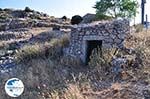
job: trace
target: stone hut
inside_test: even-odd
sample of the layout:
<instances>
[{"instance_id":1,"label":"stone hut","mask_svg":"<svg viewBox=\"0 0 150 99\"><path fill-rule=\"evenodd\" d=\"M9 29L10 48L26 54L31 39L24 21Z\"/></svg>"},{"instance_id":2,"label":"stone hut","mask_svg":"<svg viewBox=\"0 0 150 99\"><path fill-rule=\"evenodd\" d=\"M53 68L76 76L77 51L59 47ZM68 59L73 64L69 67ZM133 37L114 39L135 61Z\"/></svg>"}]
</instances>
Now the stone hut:
<instances>
[{"instance_id":1,"label":"stone hut","mask_svg":"<svg viewBox=\"0 0 150 99\"><path fill-rule=\"evenodd\" d=\"M124 42L124 40L126 36L129 32L129 21L125 19L123 19L119 20L107 21L101 22L103 21L87 24L83 24L74 26L71 31L71 36L70 41L71 39L70 45L68 49L68 51L69 55L73 56L82 60L82 62L86 63L87 59L88 56L89 58L89 54L92 49L97 46L100 46L104 48L113 48L111 47L123 48Z\"/></svg>"}]
</instances>

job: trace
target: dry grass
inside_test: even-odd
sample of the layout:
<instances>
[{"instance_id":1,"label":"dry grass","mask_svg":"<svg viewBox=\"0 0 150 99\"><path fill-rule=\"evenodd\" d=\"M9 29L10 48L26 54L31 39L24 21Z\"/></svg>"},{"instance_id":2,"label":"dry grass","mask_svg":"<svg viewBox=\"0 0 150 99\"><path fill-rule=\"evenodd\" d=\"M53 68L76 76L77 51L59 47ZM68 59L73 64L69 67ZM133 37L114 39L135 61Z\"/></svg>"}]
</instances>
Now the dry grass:
<instances>
[{"instance_id":1,"label":"dry grass","mask_svg":"<svg viewBox=\"0 0 150 99\"><path fill-rule=\"evenodd\" d=\"M105 66L109 65L112 60L113 57L117 54L118 50L117 48L101 48L103 49L98 48L98 49L93 50L92 55L91 54L90 59L89 66L93 66L91 67L95 66L93 67L98 66Z\"/></svg>"},{"instance_id":2,"label":"dry grass","mask_svg":"<svg viewBox=\"0 0 150 99\"><path fill-rule=\"evenodd\" d=\"M102 84L98 84L101 82L111 83L113 75L110 71L111 65L111 61L114 56L123 56L127 54L124 51L116 49L102 49L102 53L99 51L93 51L89 65L91 68L82 67L79 60L73 57L62 55L62 48L67 46L69 42L69 39L67 35L64 35L60 40L55 38L50 41L43 44L28 45L23 47L16 55L17 56L17 60L24 63L16 67L17 75L24 83L26 87L25 88L25 92L21 95L20 99L127 99L134 98L138 96L136 92L132 92L135 90L131 90L129 86L123 87L123 85L119 83L115 84L111 84L113 85L108 87ZM124 81L128 83L128 85L130 81L143 82L150 84L150 67L149 69L150 52L149 39L142 40L137 38L135 38L138 45L134 45L135 50L136 54L142 61L140 68L130 68L133 66L130 64L128 64L124 72L124 73L129 74L124 76L132 76L132 78ZM5 95L1 96L2 99L10 99ZM99 87L100 86L104 86L103 88ZM130 43L130 39L129 41L128 43Z\"/></svg>"},{"instance_id":3,"label":"dry grass","mask_svg":"<svg viewBox=\"0 0 150 99\"><path fill-rule=\"evenodd\" d=\"M71 56L63 56L60 60L60 64L63 65L67 66L76 67L81 66L81 60Z\"/></svg>"},{"instance_id":4,"label":"dry grass","mask_svg":"<svg viewBox=\"0 0 150 99\"><path fill-rule=\"evenodd\" d=\"M146 39L144 38L150 37L150 30L146 30L148 31L144 30L138 33L133 33L133 36L137 38Z\"/></svg>"},{"instance_id":5,"label":"dry grass","mask_svg":"<svg viewBox=\"0 0 150 99\"><path fill-rule=\"evenodd\" d=\"M62 95L58 95L60 94L56 91L55 90L52 94L51 92L51 99L87 99L81 92L79 86L78 85L70 84L69 84L67 89L66 89Z\"/></svg>"},{"instance_id":6,"label":"dry grass","mask_svg":"<svg viewBox=\"0 0 150 99\"><path fill-rule=\"evenodd\" d=\"M42 50L40 45L31 45L29 46L28 45L24 46L21 50L18 51L16 55L18 63L19 62L27 62L31 60L32 59L40 57L43 57L44 54Z\"/></svg>"},{"instance_id":7,"label":"dry grass","mask_svg":"<svg viewBox=\"0 0 150 99\"><path fill-rule=\"evenodd\" d=\"M143 31L138 33L134 33L128 38L127 39L126 43L125 45L129 48L134 48L136 53L137 58L136 61L139 61L140 68L138 69L128 69L127 73L128 71L128 74L130 74L136 82L137 81L148 83L150 84L150 60L149 62L150 58L150 32L149 30L147 31Z\"/></svg>"},{"instance_id":8,"label":"dry grass","mask_svg":"<svg viewBox=\"0 0 150 99\"><path fill-rule=\"evenodd\" d=\"M69 42L69 39L67 35L65 35L60 39L56 39L56 38L51 40L50 42L46 42L45 44L37 44L39 43L32 45L27 45L20 49L16 54L16 56L17 58L16 57L17 62L27 62L33 59L42 58L46 58L50 57L55 59L55 58L59 57L62 53L62 51L63 47L67 46Z\"/></svg>"},{"instance_id":9,"label":"dry grass","mask_svg":"<svg viewBox=\"0 0 150 99\"><path fill-rule=\"evenodd\" d=\"M142 24L138 24L134 26L135 28L135 32L137 32L138 33L143 31L143 25Z\"/></svg>"},{"instance_id":10,"label":"dry grass","mask_svg":"<svg viewBox=\"0 0 150 99\"><path fill-rule=\"evenodd\" d=\"M141 70L138 71L138 75L136 74L135 73L134 77L137 77L137 79L143 79L144 82L144 80L150 84L150 60L149 62L150 58L150 46L149 45L150 41L149 38L150 40L150 36L148 39L147 37L144 41L143 39L143 42L139 42L139 46L136 47L136 50L139 56L142 60L142 66Z\"/></svg>"},{"instance_id":11,"label":"dry grass","mask_svg":"<svg viewBox=\"0 0 150 99\"><path fill-rule=\"evenodd\" d=\"M33 58L31 59L27 62L16 67L16 71L20 71L20 72L16 74L20 76L18 77L25 83L26 87L26 91L22 96L22 97L30 99L43 99L47 98L54 99L85 99L81 92L81 87L78 86L82 83L82 85L85 81L86 80L87 82L87 76L86 76L83 74L82 73L78 74L78 71L75 70L75 68L69 68L71 64L76 64L75 60L70 63L63 62L64 64L65 65L61 64L61 61L66 59L66 57L61 57L57 60L59 61L53 60L49 57L45 59L40 58L34 59ZM74 84L69 84L69 83L73 83ZM83 84L82 87L84 90L83 86ZM67 64L69 65L66 65Z\"/></svg>"}]
</instances>

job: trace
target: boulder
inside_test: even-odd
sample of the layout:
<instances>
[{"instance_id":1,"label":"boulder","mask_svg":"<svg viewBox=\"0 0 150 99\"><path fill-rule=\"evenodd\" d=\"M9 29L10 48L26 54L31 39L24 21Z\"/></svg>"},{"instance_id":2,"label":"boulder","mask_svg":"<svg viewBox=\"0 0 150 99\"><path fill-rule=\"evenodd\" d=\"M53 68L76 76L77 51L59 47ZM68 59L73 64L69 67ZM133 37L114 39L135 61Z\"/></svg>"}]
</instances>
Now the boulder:
<instances>
[{"instance_id":1,"label":"boulder","mask_svg":"<svg viewBox=\"0 0 150 99\"><path fill-rule=\"evenodd\" d=\"M91 14L90 13L86 14L84 17L83 15L83 19L81 23L90 23L95 20L96 15L95 14Z\"/></svg>"}]
</instances>

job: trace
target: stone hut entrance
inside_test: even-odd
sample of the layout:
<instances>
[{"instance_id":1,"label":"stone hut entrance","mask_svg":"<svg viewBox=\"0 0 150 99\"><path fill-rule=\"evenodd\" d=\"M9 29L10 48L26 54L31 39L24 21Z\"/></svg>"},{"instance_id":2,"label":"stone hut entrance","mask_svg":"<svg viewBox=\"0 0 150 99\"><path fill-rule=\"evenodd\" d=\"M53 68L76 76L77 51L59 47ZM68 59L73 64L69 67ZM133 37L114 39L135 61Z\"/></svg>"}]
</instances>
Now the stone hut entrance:
<instances>
[{"instance_id":1,"label":"stone hut entrance","mask_svg":"<svg viewBox=\"0 0 150 99\"><path fill-rule=\"evenodd\" d=\"M81 60L82 62L86 64L89 60L89 58L91 54L92 50L98 46L101 48L114 48L112 47L119 48L123 48L124 46L124 41L128 33L130 32L129 21L125 19L121 19L119 20L105 21L101 21L95 22L88 24L81 24L77 26L76 25L71 28L70 40L70 44L67 53L72 56L76 58Z\"/></svg>"},{"instance_id":2,"label":"stone hut entrance","mask_svg":"<svg viewBox=\"0 0 150 99\"><path fill-rule=\"evenodd\" d=\"M96 49L103 47L102 46L102 40L88 40L87 43L86 53L85 51L86 55L86 59L85 62L87 65L90 60L90 57L92 53L93 50Z\"/></svg>"}]
</instances>

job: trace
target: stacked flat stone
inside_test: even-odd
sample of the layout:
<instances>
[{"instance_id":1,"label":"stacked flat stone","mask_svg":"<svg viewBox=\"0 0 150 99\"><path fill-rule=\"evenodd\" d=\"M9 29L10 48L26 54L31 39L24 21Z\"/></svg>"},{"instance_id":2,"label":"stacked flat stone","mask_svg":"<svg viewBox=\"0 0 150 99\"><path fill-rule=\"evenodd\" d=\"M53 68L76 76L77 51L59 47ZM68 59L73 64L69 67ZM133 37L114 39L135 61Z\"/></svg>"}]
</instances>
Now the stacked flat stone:
<instances>
[{"instance_id":1,"label":"stacked flat stone","mask_svg":"<svg viewBox=\"0 0 150 99\"><path fill-rule=\"evenodd\" d=\"M130 28L129 27L129 21L125 19L122 19L120 20L105 21L90 23L92 24L82 24L74 26L73 27L71 31L71 40L68 52L71 56L75 56L80 58L84 61L86 56L85 53L86 53L87 41L94 40L102 40L102 47L105 48L111 48L113 47L122 48L124 44L123 43L126 36L129 32Z\"/></svg>"},{"instance_id":2,"label":"stacked flat stone","mask_svg":"<svg viewBox=\"0 0 150 99\"><path fill-rule=\"evenodd\" d=\"M0 41L5 40L3 41L7 41L13 39L22 38L28 35L30 35L28 31L1 31L0 34Z\"/></svg>"}]
</instances>

